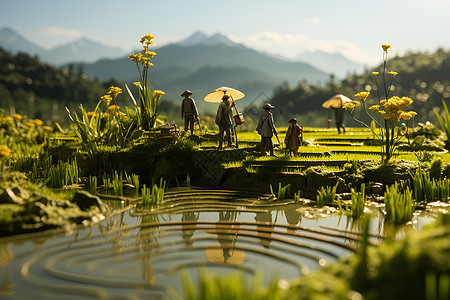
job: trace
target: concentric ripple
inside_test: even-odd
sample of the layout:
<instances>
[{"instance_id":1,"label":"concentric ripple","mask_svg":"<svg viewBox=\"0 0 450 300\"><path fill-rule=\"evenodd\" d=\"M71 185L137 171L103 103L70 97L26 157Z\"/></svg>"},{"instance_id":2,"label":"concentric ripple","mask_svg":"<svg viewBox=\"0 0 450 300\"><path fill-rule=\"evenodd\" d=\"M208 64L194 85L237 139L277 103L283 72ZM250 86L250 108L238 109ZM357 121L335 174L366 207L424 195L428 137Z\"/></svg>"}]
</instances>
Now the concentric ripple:
<instances>
[{"instance_id":1,"label":"concentric ripple","mask_svg":"<svg viewBox=\"0 0 450 300\"><path fill-rule=\"evenodd\" d=\"M148 208L137 205L125 210L99 225L98 230L84 230L72 236L54 237L45 245L16 254L9 269L8 278L16 286L9 289L15 293L11 299L24 299L33 296L49 299L78 299L94 298L116 299L170 299L174 293L182 294L180 272L189 272L195 280L200 269L206 268L224 274L238 272L251 276L261 271L268 281L274 277L288 279L296 277L334 261L344 255L354 251L359 237L354 233L337 231L318 227L300 226L302 216L298 211L299 206L288 201L275 201L267 195L229 191L203 190L190 190L167 193L163 205L158 208ZM287 221L281 221L280 215L284 216ZM132 221L135 225L126 224Z\"/></svg>"}]
</instances>

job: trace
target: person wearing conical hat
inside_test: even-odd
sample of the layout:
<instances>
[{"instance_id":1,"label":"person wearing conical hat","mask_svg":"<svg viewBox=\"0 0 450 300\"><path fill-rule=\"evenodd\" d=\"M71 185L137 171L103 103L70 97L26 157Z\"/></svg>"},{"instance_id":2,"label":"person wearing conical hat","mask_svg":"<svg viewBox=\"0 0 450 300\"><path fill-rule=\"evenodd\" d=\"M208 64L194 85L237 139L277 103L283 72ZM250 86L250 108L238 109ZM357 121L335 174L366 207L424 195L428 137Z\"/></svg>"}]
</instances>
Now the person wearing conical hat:
<instances>
[{"instance_id":1,"label":"person wearing conical hat","mask_svg":"<svg viewBox=\"0 0 450 300\"><path fill-rule=\"evenodd\" d=\"M230 101L230 95L223 94L222 101L219 105L216 115L216 119L215 123L219 126L219 144L218 149L220 150L223 148L224 134L227 141L227 146L230 147L232 146L232 130L233 126L232 115L232 107L236 104L232 101Z\"/></svg>"},{"instance_id":2,"label":"person wearing conical hat","mask_svg":"<svg viewBox=\"0 0 450 300\"><path fill-rule=\"evenodd\" d=\"M276 128L274 124L273 116L269 109L275 108L269 103L267 103L262 107L263 111L260 115L258 122L257 129L256 127L257 133L261 135L261 151L263 155L266 155L266 148L269 148L270 154L272 156L276 156L274 153L272 137L274 133L278 138L278 133Z\"/></svg>"},{"instance_id":3,"label":"person wearing conical hat","mask_svg":"<svg viewBox=\"0 0 450 300\"><path fill-rule=\"evenodd\" d=\"M194 128L195 122L198 117L198 111L196 106L195 101L191 96L193 94L190 90L185 90L180 96L185 98L182 100L181 109L181 117L183 121L184 119L184 130L187 131L189 127L192 136L194 133Z\"/></svg>"},{"instance_id":4,"label":"person wearing conical hat","mask_svg":"<svg viewBox=\"0 0 450 300\"><path fill-rule=\"evenodd\" d=\"M290 156L293 152L294 156L297 156L298 149L302 142L301 137L303 129L298 126L300 125L297 125L297 121L295 118L291 118L288 122L289 126L286 133L285 140L286 148L289 150Z\"/></svg>"}]
</instances>

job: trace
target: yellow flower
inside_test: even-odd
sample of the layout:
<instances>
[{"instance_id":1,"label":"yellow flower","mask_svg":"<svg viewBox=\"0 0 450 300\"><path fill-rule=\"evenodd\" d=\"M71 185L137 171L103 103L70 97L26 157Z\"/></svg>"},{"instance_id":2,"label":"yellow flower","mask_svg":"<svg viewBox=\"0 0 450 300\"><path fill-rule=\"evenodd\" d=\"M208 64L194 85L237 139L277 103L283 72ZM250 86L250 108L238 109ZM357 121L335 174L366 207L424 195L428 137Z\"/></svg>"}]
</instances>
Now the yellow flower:
<instances>
[{"instance_id":1,"label":"yellow flower","mask_svg":"<svg viewBox=\"0 0 450 300\"><path fill-rule=\"evenodd\" d=\"M139 82L133 82L134 85L138 87L142 86L141 85L141 83Z\"/></svg>"},{"instance_id":2,"label":"yellow flower","mask_svg":"<svg viewBox=\"0 0 450 300\"><path fill-rule=\"evenodd\" d=\"M417 115L417 113L413 111L408 111L410 112L402 112L401 117L402 118L407 121L411 119L412 118Z\"/></svg>"},{"instance_id":3,"label":"yellow flower","mask_svg":"<svg viewBox=\"0 0 450 300\"><path fill-rule=\"evenodd\" d=\"M120 118L121 118L125 116L126 116L126 114L122 112L118 111L117 110L116 116Z\"/></svg>"},{"instance_id":4,"label":"yellow flower","mask_svg":"<svg viewBox=\"0 0 450 300\"><path fill-rule=\"evenodd\" d=\"M119 106L116 105L112 105L107 108L109 111L115 110L119 110Z\"/></svg>"},{"instance_id":5,"label":"yellow flower","mask_svg":"<svg viewBox=\"0 0 450 300\"><path fill-rule=\"evenodd\" d=\"M373 75L376 76L380 73L378 72L372 72Z\"/></svg>"},{"instance_id":6,"label":"yellow flower","mask_svg":"<svg viewBox=\"0 0 450 300\"><path fill-rule=\"evenodd\" d=\"M101 98L101 99L104 103L109 104L112 100L112 99L111 95L103 95Z\"/></svg>"},{"instance_id":7,"label":"yellow flower","mask_svg":"<svg viewBox=\"0 0 450 300\"><path fill-rule=\"evenodd\" d=\"M392 71L391 72L387 72L393 77L394 77L399 73Z\"/></svg>"},{"instance_id":8,"label":"yellow flower","mask_svg":"<svg viewBox=\"0 0 450 300\"><path fill-rule=\"evenodd\" d=\"M142 53L139 53L137 54L134 53L128 56L128 58L132 60L137 64L141 61L142 57Z\"/></svg>"},{"instance_id":9,"label":"yellow flower","mask_svg":"<svg viewBox=\"0 0 450 300\"><path fill-rule=\"evenodd\" d=\"M44 126L41 128L45 131L51 131L54 129L50 126Z\"/></svg>"},{"instance_id":10,"label":"yellow flower","mask_svg":"<svg viewBox=\"0 0 450 300\"><path fill-rule=\"evenodd\" d=\"M155 38L152 34L148 33L148 34L142 37L140 41L141 44L147 44L145 45L153 44L155 43L151 40Z\"/></svg>"},{"instance_id":11,"label":"yellow flower","mask_svg":"<svg viewBox=\"0 0 450 300\"><path fill-rule=\"evenodd\" d=\"M145 53L148 57L153 58L156 54L156 52L146 51L145 52Z\"/></svg>"},{"instance_id":12,"label":"yellow flower","mask_svg":"<svg viewBox=\"0 0 450 300\"><path fill-rule=\"evenodd\" d=\"M35 123L31 122L26 122L24 125L28 127L35 127L36 126Z\"/></svg>"},{"instance_id":13,"label":"yellow flower","mask_svg":"<svg viewBox=\"0 0 450 300\"><path fill-rule=\"evenodd\" d=\"M0 159L9 157L11 153L11 149L8 146L4 145L0 145Z\"/></svg>"},{"instance_id":14,"label":"yellow flower","mask_svg":"<svg viewBox=\"0 0 450 300\"><path fill-rule=\"evenodd\" d=\"M380 105L374 105L370 107L369 106L369 110L371 110L373 112L378 112L380 109Z\"/></svg>"},{"instance_id":15,"label":"yellow flower","mask_svg":"<svg viewBox=\"0 0 450 300\"><path fill-rule=\"evenodd\" d=\"M356 94L355 93L355 97L356 97L362 101L364 102L368 97L370 94L370 92L369 92L363 91L365 92L360 92Z\"/></svg>"},{"instance_id":16,"label":"yellow flower","mask_svg":"<svg viewBox=\"0 0 450 300\"><path fill-rule=\"evenodd\" d=\"M149 62L150 61L148 61L144 63L144 66L148 68L149 67L154 66L154 64Z\"/></svg>"},{"instance_id":17,"label":"yellow flower","mask_svg":"<svg viewBox=\"0 0 450 300\"><path fill-rule=\"evenodd\" d=\"M8 116L4 118L3 117L3 121L11 123L14 121L14 118L10 116Z\"/></svg>"},{"instance_id":18,"label":"yellow flower","mask_svg":"<svg viewBox=\"0 0 450 300\"><path fill-rule=\"evenodd\" d=\"M385 100L381 100L380 103L380 104L384 106L387 101L384 99Z\"/></svg>"},{"instance_id":19,"label":"yellow flower","mask_svg":"<svg viewBox=\"0 0 450 300\"><path fill-rule=\"evenodd\" d=\"M382 46L381 44L383 51L388 52L388 51L391 47L391 45L387 44L382 44Z\"/></svg>"},{"instance_id":20,"label":"yellow flower","mask_svg":"<svg viewBox=\"0 0 450 300\"><path fill-rule=\"evenodd\" d=\"M23 117L19 114L15 114L11 117L18 121L22 119Z\"/></svg>"},{"instance_id":21,"label":"yellow flower","mask_svg":"<svg viewBox=\"0 0 450 300\"><path fill-rule=\"evenodd\" d=\"M360 102L356 101L351 101L346 103L343 105L343 109L344 108L351 111L352 113L353 111L356 107L360 105Z\"/></svg>"},{"instance_id":22,"label":"yellow flower","mask_svg":"<svg viewBox=\"0 0 450 300\"><path fill-rule=\"evenodd\" d=\"M164 92L160 90L155 90L153 93L155 96L160 97L163 95L165 95L165 92Z\"/></svg>"},{"instance_id":23,"label":"yellow flower","mask_svg":"<svg viewBox=\"0 0 450 300\"><path fill-rule=\"evenodd\" d=\"M121 92L122 94L122 89L118 87L111 86L108 90L108 94L112 96L113 98L117 97Z\"/></svg>"},{"instance_id":24,"label":"yellow flower","mask_svg":"<svg viewBox=\"0 0 450 300\"><path fill-rule=\"evenodd\" d=\"M36 126L41 126L43 123L43 121L38 119L34 119L33 122Z\"/></svg>"}]
</instances>

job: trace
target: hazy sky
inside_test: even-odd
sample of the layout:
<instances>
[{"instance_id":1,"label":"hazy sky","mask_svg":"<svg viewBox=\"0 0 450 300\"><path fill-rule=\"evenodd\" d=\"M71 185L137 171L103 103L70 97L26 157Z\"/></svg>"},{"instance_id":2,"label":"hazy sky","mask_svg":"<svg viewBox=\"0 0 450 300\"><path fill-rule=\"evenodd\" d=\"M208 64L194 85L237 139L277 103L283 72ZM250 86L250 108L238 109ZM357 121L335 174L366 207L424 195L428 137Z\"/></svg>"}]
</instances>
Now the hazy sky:
<instances>
[{"instance_id":1,"label":"hazy sky","mask_svg":"<svg viewBox=\"0 0 450 300\"><path fill-rule=\"evenodd\" d=\"M0 28L7 26L15 30L28 39L48 49L84 37L112 46L117 46L127 50L138 49L140 37L149 32L156 36L155 43L159 46L184 39L195 31L200 30L208 34L219 32L249 47L275 54L281 54L287 57L294 57L301 52L319 50L330 52L339 52L354 60L370 63L381 60L381 44L387 43L392 45L392 54L400 54L410 50L433 51L440 47L450 49L450 0L310 0L306 1L298 0L230 0L226 1L204 0L170 0L150 1L136 0L130 1L104 0L0 0Z\"/></svg>"}]
</instances>

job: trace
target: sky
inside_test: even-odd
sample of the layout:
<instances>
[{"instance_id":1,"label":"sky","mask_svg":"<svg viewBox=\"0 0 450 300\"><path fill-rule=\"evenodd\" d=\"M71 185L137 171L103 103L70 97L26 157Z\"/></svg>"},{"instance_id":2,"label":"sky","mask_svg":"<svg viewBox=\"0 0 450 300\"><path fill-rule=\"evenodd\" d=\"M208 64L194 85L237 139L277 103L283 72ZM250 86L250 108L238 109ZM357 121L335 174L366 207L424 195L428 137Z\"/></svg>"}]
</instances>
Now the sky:
<instances>
[{"instance_id":1,"label":"sky","mask_svg":"<svg viewBox=\"0 0 450 300\"><path fill-rule=\"evenodd\" d=\"M433 51L439 48L450 49L450 0L444 0L291 0L230 0L226 1L206 0L135 0L131 1L107 0L0 0L0 28L9 27L33 42L48 49L85 37L109 46L119 47L129 52L140 47L139 40L144 34L151 33L155 36L155 48L183 40L196 31L201 31L209 35L220 33L248 47L289 58L293 58L302 52L319 50L332 53L337 52L355 61L373 65L382 59L381 44L392 44L391 53L401 55L409 51Z\"/></svg>"}]
</instances>

